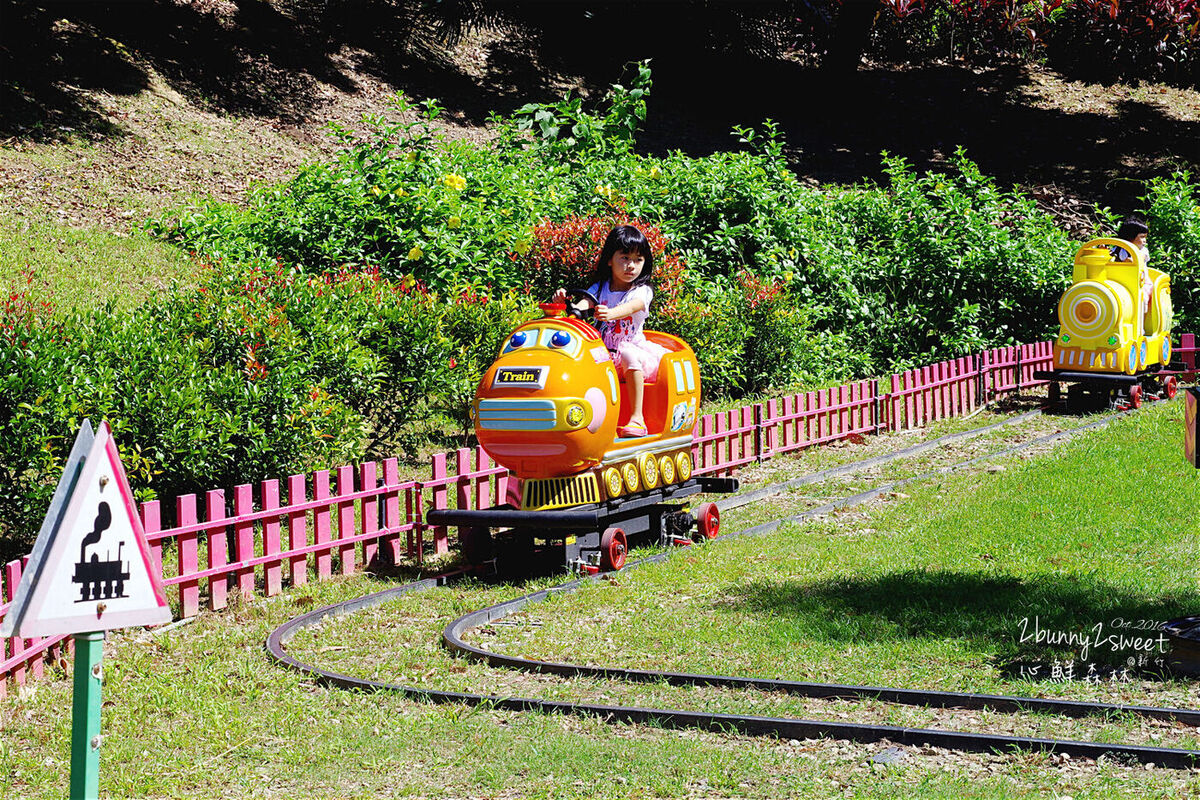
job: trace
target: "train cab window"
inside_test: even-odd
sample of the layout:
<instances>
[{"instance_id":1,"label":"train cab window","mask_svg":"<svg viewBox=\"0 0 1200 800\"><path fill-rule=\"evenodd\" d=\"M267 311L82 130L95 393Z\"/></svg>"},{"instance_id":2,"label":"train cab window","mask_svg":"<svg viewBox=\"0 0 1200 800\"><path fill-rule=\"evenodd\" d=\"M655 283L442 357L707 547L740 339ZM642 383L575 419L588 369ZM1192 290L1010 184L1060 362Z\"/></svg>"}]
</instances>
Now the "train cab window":
<instances>
[{"instance_id":1,"label":"train cab window","mask_svg":"<svg viewBox=\"0 0 1200 800\"><path fill-rule=\"evenodd\" d=\"M501 352L503 354L511 352L519 349L532 347L537 345L540 329L534 328L518 330L511 335Z\"/></svg>"},{"instance_id":2,"label":"train cab window","mask_svg":"<svg viewBox=\"0 0 1200 800\"><path fill-rule=\"evenodd\" d=\"M573 358L579 355L582 345L582 340L580 336L560 328L547 328L540 331L539 345L548 349L559 351Z\"/></svg>"}]
</instances>

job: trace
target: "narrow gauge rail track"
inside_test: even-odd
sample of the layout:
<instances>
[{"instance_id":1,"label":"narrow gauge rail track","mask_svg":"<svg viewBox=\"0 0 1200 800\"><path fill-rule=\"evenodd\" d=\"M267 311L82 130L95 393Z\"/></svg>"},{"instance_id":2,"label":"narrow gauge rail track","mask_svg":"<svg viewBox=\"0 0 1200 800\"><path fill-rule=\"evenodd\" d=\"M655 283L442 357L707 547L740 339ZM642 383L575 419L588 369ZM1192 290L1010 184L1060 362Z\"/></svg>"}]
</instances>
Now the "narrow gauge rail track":
<instances>
[{"instance_id":1,"label":"narrow gauge rail track","mask_svg":"<svg viewBox=\"0 0 1200 800\"><path fill-rule=\"evenodd\" d=\"M1130 763L1145 763L1180 769L1200 768L1200 751L1129 744L1079 741L830 721L695 712L687 710L565 702L428 689L357 678L300 661L287 653L287 645L296 633L330 619L385 603L403 594L449 584L468 573L458 570L312 611L288 621L270 634L265 645L272 658L282 665L309 675L324 685L367 691L389 691L428 702L469 704L507 710L596 716L613 721L655 724L664 727L730 731L792 739L827 737L862 742L886 740L900 744L979 752L1022 750L1050 752L1092 759L1107 757ZM872 699L897 704L956 709L988 709L999 712L1037 712L1076 717L1124 714L1200 726L1200 710L1138 706L1040 698L836 684L586 666L501 655L469 644L463 637L467 631L505 617L552 596L573 591L605 575L588 576L465 614L445 627L442 640L449 650L498 667L565 676L765 690L826 699ZM1106 425L1118 416L1113 414L1071 430L1039 437L1026 443L893 482L781 519L725 534L720 538L764 534L789 521L798 521L859 504L911 482L957 470ZM842 466L723 501L726 507L734 507L836 474L844 474L945 444L1036 415L1036 411L978 430L951 435L889 455ZM625 570L665 560L674 551L664 551L626 565Z\"/></svg>"}]
</instances>

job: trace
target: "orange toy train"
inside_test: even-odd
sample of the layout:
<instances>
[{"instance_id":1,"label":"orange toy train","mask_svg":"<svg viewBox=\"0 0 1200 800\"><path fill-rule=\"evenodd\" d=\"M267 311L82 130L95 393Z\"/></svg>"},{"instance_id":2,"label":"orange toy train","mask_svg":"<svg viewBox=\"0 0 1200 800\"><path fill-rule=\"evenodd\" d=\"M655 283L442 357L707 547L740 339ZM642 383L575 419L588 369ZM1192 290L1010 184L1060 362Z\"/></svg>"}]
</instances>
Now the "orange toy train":
<instances>
[{"instance_id":1,"label":"orange toy train","mask_svg":"<svg viewBox=\"0 0 1200 800\"><path fill-rule=\"evenodd\" d=\"M493 458L523 480L522 508L553 508L578 504L580 498L593 502L689 479L692 471L691 446L700 395L699 369L694 353L682 339L647 330L646 337L666 349L656 381L646 383L644 403L648 436L619 439L614 433L629 419L628 387L620 382L609 352L594 327L573 316L563 316L566 307L546 303L546 316L519 326L507 340L498 358L482 377L472 409L478 441Z\"/></svg>"},{"instance_id":2,"label":"orange toy train","mask_svg":"<svg viewBox=\"0 0 1200 800\"><path fill-rule=\"evenodd\" d=\"M720 523L715 504L705 503L694 515L666 502L706 491L737 491L735 478L693 478L692 446L700 401L701 383L697 358L685 341L667 334L645 330L646 337L664 348L656 379L645 383L643 405L647 434L623 439L615 433L630 419L629 389L619 379L612 357L597 331L566 304L542 304L543 317L521 324L512 332L480 382L470 410L479 443L495 461L512 471L506 505L491 509L430 512L429 523L457 525L469 561L487 560L493 552L492 527L506 528L505 539L562 541L570 566L617 568L623 563L627 534L656 530L663 541L680 541L695 525L702 537L715 537Z\"/></svg>"}]
</instances>

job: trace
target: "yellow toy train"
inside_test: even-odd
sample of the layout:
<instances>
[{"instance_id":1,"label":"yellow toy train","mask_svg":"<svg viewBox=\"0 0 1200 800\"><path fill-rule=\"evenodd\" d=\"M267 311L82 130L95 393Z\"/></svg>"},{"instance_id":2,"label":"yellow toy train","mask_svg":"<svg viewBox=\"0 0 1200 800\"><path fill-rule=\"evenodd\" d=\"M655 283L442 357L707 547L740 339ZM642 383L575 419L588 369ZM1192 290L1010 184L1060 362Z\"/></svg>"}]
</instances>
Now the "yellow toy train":
<instances>
[{"instance_id":1,"label":"yellow toy train","mask_svg":"<svg viewBox=\"0 0 1200 800\"><path fill-rule=\"evenodd\" d=\"M1148 266L1136 246L1122 239L1104 238L1089 241L1075 255L1071 284L1058 302L1060 330L1053 346L1053 370L1035 373L1036 377L1050 380L1050 399L1059 400L1061 383L1068 383L1067 408L1073 411L1095 410L1104 407L1139 407L1145 394L1174 398L1178 385L1175 375L1159 375L1170 364L1172 312L1169 275Z\"/></svg>"},{"instance_id":2,"label":"yellow toy train","mask_svg":"<svg viewBox=\"0 0 1200 800\"><path fill-rule=\"evenodd\" d=\"M704 503L693 513L672 502L700 493L737 491L737 479L693 476L692 446L700 401L700 368L693 350L678 337L647 330L645 336L663 348L656 379L645 383L643 405L647 435L621 438L616 433L630 418L630 396L601 337L580 312L564 304L542 304L544 316L519 325L504 343L497 358L483 375L470 409L479 443L495 461L511 470L506 504L492 509L431 510L429 524L457 526L465 557L474 564L494 560L499 542L518 554L560 546L567 566L580 570L617 569L624 563L629 536L646 532L657 533L661 543L690 542L693 527L700 538L712 538L719 532L719 513L714 503ZM586 292L572 292L594 301Z\"/></svg>"}]
</instances>

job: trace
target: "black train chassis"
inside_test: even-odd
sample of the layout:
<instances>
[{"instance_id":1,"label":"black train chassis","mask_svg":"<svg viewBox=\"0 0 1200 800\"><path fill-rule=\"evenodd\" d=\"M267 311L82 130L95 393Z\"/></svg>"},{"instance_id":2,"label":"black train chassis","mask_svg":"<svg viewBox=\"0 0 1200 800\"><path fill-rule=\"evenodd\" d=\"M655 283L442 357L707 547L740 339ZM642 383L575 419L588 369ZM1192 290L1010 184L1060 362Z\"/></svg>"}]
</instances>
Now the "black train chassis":
<instances>
[{"instance_id":1,"label":"black train chassis","mask_svg":"<svg viewBox=\"0 0 1200 800\"><path fill-rule=\"evenodd\" d=\"M573 568L599 565L604 532L611 528L621 527L627 537L647 534L661 544L671 544L689 538L696 521L693 516L674 502L699 493L732 493L739 490L738 478L701 476L684 482L598 503L544 511L525 511L506 505L481 510L435 509L427 513L426 524L438 526L457 526L466 558L472 563L482 563L494 557L492 528L509 529L496 534L520 550L532 552L539 540L561 544L564 565Z\"/></svg>"}]
</instances>

